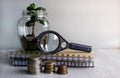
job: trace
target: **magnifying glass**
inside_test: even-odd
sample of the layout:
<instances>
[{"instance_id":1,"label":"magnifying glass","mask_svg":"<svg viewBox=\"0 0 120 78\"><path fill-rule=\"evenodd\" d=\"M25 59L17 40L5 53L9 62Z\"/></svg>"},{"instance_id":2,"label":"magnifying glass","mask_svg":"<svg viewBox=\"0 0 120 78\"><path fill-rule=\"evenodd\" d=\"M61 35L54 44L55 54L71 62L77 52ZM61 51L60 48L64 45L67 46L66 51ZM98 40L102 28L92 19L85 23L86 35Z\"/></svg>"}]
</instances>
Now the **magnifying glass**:
<instances>
[{"instance_id":1,"label":"magnifying glass","mask_svg":"<svg viewBox=\"0 0 120 78\"><path fill-rule=\"evenodd\" d=\"M61 35L54 31L49 30L49 31L42 32L38 37L37 40L37 44L40 50L46 54L53 54L65 49L70 48L71 49L78 50L86 52L91 52L92 47L87 45L80 44L74 43L70 43L64 39Z\"/></svg>"}]
</instances>

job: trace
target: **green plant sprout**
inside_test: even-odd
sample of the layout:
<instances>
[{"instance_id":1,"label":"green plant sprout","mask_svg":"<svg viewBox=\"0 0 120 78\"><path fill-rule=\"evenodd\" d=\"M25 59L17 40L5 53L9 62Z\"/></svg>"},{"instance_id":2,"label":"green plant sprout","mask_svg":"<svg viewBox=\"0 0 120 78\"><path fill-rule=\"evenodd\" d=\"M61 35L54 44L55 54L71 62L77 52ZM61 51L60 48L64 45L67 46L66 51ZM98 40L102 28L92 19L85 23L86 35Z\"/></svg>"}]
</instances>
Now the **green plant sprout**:
<instances>
[{"instance_id":1,"label":"green plant sprout","mask_svg":"<svg viewBox=\"0 0 120 78\"><path fill-rule=\"evenodd\" d=\"M28 12L32 13L31 12L33 13L30 18L30 20L26 22L26 26L29 27L33 26L32 27L32 36L35 37L34 32L34 30L35 22L39 22L40 24L45 25L44 22L45 22L45 18L44 17L41 19L38 18L38 11L43 10L41 11L45 11L47 10L43 7L36 7L35 3L30 4L27 8Z\"/></svg>"}]
</instances>

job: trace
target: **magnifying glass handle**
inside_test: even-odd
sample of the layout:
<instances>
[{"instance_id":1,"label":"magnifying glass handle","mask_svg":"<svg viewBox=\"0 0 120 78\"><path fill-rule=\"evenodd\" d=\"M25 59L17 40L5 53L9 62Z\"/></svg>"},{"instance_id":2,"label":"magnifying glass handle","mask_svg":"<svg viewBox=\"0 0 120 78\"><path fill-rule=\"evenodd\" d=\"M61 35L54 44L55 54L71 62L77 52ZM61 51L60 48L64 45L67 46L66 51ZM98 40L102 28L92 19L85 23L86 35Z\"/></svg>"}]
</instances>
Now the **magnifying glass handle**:
<instances>
[{"instance_id":1,"label":"magnifying glass handle","mask_svg":"<svg viewBox=\"0 0 120 78\"><path fill-rule=\"evenodd\" d=\"M69 46L70 49L78 50L87 52L91 52L92 48L91 46L80 44L74 43L70 43Z\"/></svg>"}]
</instances>

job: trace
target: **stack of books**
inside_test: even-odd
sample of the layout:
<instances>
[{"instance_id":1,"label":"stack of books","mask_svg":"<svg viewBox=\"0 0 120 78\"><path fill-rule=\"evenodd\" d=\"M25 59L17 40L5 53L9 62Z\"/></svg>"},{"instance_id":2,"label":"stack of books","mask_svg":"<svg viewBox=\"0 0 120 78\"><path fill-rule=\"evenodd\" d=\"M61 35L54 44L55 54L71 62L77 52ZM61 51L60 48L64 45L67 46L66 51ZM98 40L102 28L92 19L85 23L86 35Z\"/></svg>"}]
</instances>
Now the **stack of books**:
<instances>
[{"instance_id":1,"label":"stack of books","mask_svg":"<svg viewBox=\"0 0 120 78\"><path fill-rule=\"evenodd\" d=\"M27 59L30 55L31 56L39 57L41 61L41 66L44 66L45 64L44 62L47 60L55 60L56 62L55 66L56 65L57 66L61 64L65 64L69 67L94 67L94 63L93 54L91 51L90 53L82 51L67 49L62 51L61 51L55 54L44 54L41 52L25 52L21 50L18 50L10 52L10 56L9 56L11 60L11 64L15 66L26 66L27 64Z\"/></svg>"}]
</instances>

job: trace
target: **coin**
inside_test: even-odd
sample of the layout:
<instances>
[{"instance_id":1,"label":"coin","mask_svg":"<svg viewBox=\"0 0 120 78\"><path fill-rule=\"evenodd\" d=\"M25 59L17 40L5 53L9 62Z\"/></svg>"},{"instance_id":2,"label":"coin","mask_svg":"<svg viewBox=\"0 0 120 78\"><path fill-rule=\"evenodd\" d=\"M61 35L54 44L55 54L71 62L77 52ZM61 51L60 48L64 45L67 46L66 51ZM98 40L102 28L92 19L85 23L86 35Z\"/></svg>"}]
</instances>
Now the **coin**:
<instances>
[{"instance_id":1,"label":"coin","mask_svg":"<svg viewBox=\"0 0 120 78\"><path fill-rule=\"evenodd\" d=\"M58 67L58 71L57 69L58 74L67 74L68 73L67 68L68 67L64 64L60 64Z\"/></svg>"},{"instance_id":2,"label":"coin","mask_svg":"<svg viewBox=\"0 0 120 78\"><path fill-rule=\"evenodd\" d=\"M45 68L44 72L46 73L50 73L50 74L54 72L55 70L55 61L53 60L48 60L46 61L45 62Z\"/></svg>"},{"instance_id":3,"label":"coin","mask_svg":"<svg viewBox=\"0 0 120 78\"><path fill-rule=\"evenodd\" d=\"M46 59L45 64L50 65L54 65L55 63L55 61L53 60L47 60Z\"/></svg>"},{"instance_id":4,"label":"coin","mask_svg":"<svg viewBox=\"0 0 120 78\"><path fill-rule=\"evenodd\" d=\"M27 61L27 65L28 71L27 73L33 75L40 74L40 68L41 70L40 65L40 59L37 57L30 56Z\"/></svg>"}]
</instances>

